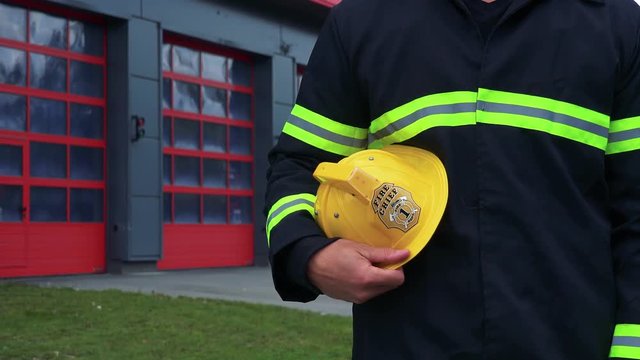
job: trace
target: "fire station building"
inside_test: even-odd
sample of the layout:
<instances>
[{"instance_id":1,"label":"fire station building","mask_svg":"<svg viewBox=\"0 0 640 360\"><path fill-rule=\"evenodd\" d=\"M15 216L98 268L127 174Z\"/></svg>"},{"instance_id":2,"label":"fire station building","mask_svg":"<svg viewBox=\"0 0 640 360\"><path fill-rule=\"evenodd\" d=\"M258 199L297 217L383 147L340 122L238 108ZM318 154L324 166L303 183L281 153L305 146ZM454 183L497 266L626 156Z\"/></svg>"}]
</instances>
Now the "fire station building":
<instances>
[{"instance_id":1,"label":"fire station building","mask_svg":"<svg viewBox=\"0 0 640 360\"><path fill-rule=\"evenodd\" d=\"M0 277L120 272L130 269L179 269L260 265L267 263L263 208L267 154L278 135L294 102L299 80L329 6L336 0L0 0Z\"/></svg>"}]
</instances>

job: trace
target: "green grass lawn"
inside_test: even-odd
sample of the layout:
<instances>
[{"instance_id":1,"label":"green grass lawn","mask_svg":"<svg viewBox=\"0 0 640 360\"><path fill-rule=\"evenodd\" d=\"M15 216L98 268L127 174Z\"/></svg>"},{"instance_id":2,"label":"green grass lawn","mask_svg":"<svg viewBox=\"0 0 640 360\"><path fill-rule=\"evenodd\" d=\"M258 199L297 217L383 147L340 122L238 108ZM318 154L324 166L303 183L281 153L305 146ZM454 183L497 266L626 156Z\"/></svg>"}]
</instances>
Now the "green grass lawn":
<instances>
[{"instance_id":1,"label":"green grass lawn","mask_svg":"<svg viewBox=\"0 0 640 360\"><path fill-rule=\"evenodd\" d=\"M351 343L351 318L325 315L270 306L210 300L127 293L116 291L77 291L70 289L42 288L31 286L7 284L0 286L0 359L121 359L126 360L149 359L278 359L349 359Z\"/></svg>"}]
</instances>

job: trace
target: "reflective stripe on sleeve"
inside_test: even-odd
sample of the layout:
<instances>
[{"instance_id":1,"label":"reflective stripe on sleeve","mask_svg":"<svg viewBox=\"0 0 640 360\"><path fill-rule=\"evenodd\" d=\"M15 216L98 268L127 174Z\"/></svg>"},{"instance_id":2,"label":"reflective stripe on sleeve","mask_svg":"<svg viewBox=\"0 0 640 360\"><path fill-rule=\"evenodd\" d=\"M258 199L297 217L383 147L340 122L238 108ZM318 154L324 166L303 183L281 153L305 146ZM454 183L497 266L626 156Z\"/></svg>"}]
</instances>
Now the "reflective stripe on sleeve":
<instances>
[{"instance_id":1,"label":"reflective stripe on sleeve","mask_svg":"<svg viewBox=\"0 0 640 360\"><path fill-rule=\"evenodd\" d=\"M480 89L478 95L478 111L477 122L482 123L515 127L543 132L575 141L603 150L607 148L609 128L609 117L604 114L576 105L556 100L536 96L484 89Z\"/></svg>"},{"instance_id":2,"label":"reflective stripe on sleeve","mask_svg":"<svg viewBox=\"0 0 640 360\"><path fill-rule=\"evenodd\" d=\"M274 227L278 225L286 216L298 211L306 211L310 213L312 217L315 217L314 207L316 199L315 195L307 193L303 193L301 194L296 194L287 196L277 201L271 208L268 214L266 222L266 231L268 246L270 246L270 234Z\"/></svg>"},{"instance_id":3,"label":"reflective stripe on sleeve","mask_svg":"<svg viewBox=\"0 0 640 360\"><path fill-rule=\"evenodd\" d=\"M636 150L640 150L640 116L636 117L628 118L611 121L611 125L609 131L609 143L606 152L608 154L613 154Z\"/></svg>"},{"instance_id":4,"label":"reflective stripe on sleeve","mask_svg":"<svg viewBox=\"0 0 640 360\"><path fill-rule=\"evenodd\" d=\"M426 130L436 127L474 125L475 121L476 103L477 93L468 91L457 91L430 95L419 98L392 110L373 120L369 128L370 136L369 148L381 148L387 145L407 140Z\"/></svg>"},{"instance_id":5,"label":"reflective stripe on sleeve","mask_svg":"<svg viewBox=\"0 0 640 360\"><path fill-rule=\"evenodd\" d=\"M368 133L367 129L350 126L332 120L303 107L299 105L295 105L288 120L283 128L283 132L299 140L317 148L339 155L347 156L366 148Z\"/></svg>"},{"instance_id":6,"label":"reflective stripe on sleeve","mask_svg":"<svg viewBox=\"0 0 640 360\"><path fill-rule=\"evenodd\" d=\"M609 357L614 358L640 359L640 325L630 324L620 324L616 325L612 341L612 345Z\"/></svg>"}]
</instances>

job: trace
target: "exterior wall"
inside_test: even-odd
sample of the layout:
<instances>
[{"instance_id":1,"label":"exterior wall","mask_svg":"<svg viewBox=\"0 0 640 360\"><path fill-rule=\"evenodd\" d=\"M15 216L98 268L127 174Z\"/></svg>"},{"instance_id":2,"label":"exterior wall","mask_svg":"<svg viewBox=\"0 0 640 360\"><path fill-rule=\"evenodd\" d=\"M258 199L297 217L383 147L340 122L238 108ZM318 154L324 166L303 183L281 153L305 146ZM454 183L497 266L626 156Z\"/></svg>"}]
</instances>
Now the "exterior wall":
<instances>
[{"instance_id":1,"label":"exterior wall","mask_svg":"<svg viewBox=\"0 0 640 360\"><path fill-rule=\"evenodd\" d=\"M163 202L162 171L162 118L161 114L162 76L160 53L163 32L166 31L247 52L254 57L255 114L254 183L255 265L267 265L267 253L263 214L267 153L281 129L295 98L297 65L306 64L319 28L302 20L297 23L286 19L297 19L294 13L269 14L247 5L240 6L229 0L109 0L50 0L49 2L106 16L108 24L108 83L107 240L108 272L126 271L132 267L155 266L155 262L162 257ZM145 117L145 136L137 141L132 141L134 130L133 116ZM271 134L270 138L259 134Z\"/></svg>"}]
</instances>

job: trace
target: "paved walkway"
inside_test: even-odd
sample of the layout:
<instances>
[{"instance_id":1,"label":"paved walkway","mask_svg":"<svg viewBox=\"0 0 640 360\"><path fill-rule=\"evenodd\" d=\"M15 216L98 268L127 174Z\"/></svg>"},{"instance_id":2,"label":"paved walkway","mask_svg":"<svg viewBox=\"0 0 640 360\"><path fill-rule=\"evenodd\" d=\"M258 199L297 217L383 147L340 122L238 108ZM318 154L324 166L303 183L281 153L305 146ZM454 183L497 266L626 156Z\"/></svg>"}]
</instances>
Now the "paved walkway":
<instances>
[{"instance_id":1,"label":"paved walkway","mask_svg":"<svg viewBox=\"0 0 640 360\"><path fill-rule=\"evenodd\" d=\"M104 274L98 275L81 275L18 279L12 279L7 281L31 284L42 286L67 287L96 290L115 289L132 292L153 293L159 293L172 296L183 296L218 299L276 305L322 313L351 316L351 304L322 296L310 303L306 304L282 301L274 290L269 268L265 267L245 267L243 268L229 268L198 270L130 273L119 275Z\"/></svg>"}]
</instances>

